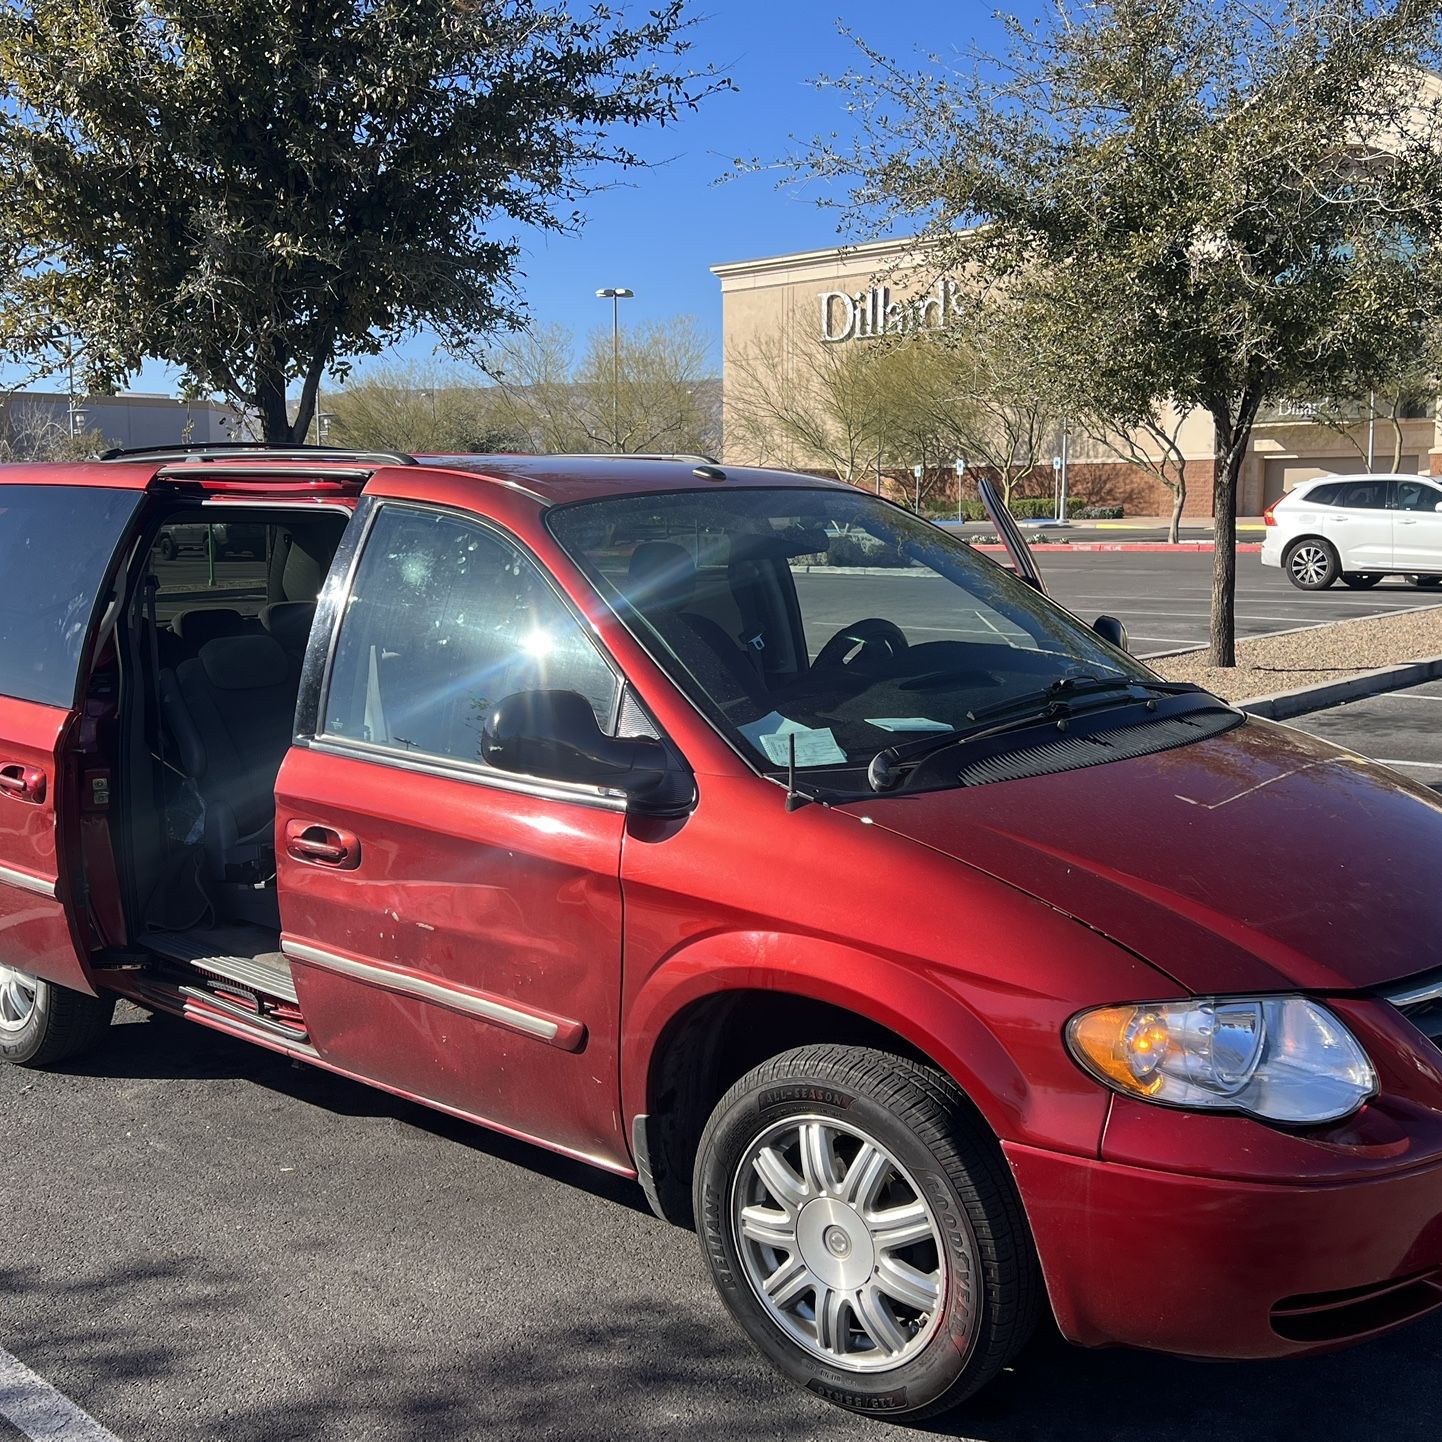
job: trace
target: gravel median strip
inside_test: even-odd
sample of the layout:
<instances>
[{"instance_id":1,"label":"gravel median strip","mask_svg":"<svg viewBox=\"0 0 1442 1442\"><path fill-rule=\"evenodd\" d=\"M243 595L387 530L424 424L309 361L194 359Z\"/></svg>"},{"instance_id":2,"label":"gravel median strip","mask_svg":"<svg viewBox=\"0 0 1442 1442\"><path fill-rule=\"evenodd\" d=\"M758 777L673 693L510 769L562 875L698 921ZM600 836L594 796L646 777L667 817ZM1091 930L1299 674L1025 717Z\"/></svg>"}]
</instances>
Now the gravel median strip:
<instances>
[{"instance_id":1,"label":"gravel median strip","mask_svg":"<svg viewBox=\"0 0 1442 1442\"><path fill-rule=\"evenodd\" d=\"M1198 683L1225 699L1238 702L1295 689L1338 682L1372 670L1442 655L1442 605L1420 610L1337 622L1282 634L1238 641L1236 668L1218 668L1208 665L1206 648L1156 658L1151 664L1165 679Z\"/></svg>"}]
</instances>

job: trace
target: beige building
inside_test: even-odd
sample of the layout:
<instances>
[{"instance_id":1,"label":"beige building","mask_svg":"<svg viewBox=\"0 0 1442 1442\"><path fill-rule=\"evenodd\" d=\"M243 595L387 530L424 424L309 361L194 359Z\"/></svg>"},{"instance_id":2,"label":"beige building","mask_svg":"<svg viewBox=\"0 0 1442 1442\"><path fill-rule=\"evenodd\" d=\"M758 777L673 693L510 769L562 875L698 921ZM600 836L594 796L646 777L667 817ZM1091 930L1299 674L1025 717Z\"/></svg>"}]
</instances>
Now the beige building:
<instances>
[{"instance_id":1,"label":"beige building","mask_svg":"<svg viewBox=\"0 0 1442 1442\"><path fill-rule=\"evenodd\" d=\"M849 453L845 434L808 453L797 443L767 447L733 423L742 358L769 349L777 378L801 386L819 362L833 365L844 347L864 346L878 337L938 328L954 315L959 297L953 282L920 269L910 242L878 242L847 249L823 249L712 266L722 291L723 391L727 458L739 463L767 461L843 473ZM1403 473L1442 473L1442 439L1434 405L1411 410L1394 421L1389 412L1370 418L1367 402L1344 409L1301 399L1277 406L1259 420L1241 478L1239 513L1256 514L1294 484L1320 475L1391 469L1398 450ZM1085 504L1121 504L1131 515L1160 515L1170 511L1170 493L1144 471L1106 448L1071 434L1068 446L1070 495ZM1177 419L1179 443L1188 463L1188 515L1211 514L1215 453L1210 417L1199 411ZM1052 478L1045 464L1021 488L1029 494L1050 494ZM859 463L850 479L861 482L869 473ZM1060 448L1060 435L1045 438L1044 449Z\"/></svg>"}]
</instances>

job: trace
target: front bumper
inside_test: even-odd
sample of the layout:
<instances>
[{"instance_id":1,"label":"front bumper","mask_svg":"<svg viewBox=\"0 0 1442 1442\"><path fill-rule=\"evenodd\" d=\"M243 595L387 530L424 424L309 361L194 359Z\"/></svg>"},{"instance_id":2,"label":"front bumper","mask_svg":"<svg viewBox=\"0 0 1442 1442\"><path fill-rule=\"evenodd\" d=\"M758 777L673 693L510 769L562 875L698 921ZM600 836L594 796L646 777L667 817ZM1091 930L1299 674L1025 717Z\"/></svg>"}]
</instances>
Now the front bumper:
<instances>
[{"instance_id":1,"label":"front bumper","mask_svg":"<svg viewBox=\"0 0 1442 1442\"><path fill-rule=\"evenodd\" d=\"M1196 1357L1244 1359L1298 1355L1360 1340L1442 1307L1442 1163L1348 1183L1286 1185L1187 1175L1008 1144L1003 1145L1024 1201L1058 1324L1070 1341L1089 1346L1122 1344Z\"/></svg>"}]
</instances>

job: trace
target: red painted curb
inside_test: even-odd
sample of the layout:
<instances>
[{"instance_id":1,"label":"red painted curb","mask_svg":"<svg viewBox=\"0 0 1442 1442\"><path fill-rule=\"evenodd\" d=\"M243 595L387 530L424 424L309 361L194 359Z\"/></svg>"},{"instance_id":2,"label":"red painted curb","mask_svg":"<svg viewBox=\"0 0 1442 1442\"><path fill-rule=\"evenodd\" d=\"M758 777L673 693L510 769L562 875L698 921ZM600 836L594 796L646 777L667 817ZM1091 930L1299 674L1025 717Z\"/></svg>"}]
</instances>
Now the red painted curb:
<instances>
[{"instance_id":1,"label":"red painted curb","mask_svg":"<svg viewBox=\"0 0 1442 1442\"><path fill-rule=\"evenodd\" d=\"M1212 552L1215 543L1208 541L1172 543L1152 542L1083 543L1070 544L1036 543L1030 544L1030 551L1038 552ZM1259 553L1263 548L1261 543L1238 543L1235 550L1239 553ZM983 551L1004 551L1005 547L998 545L981 545L974 548Z\"/></svg>"}]
</instances>

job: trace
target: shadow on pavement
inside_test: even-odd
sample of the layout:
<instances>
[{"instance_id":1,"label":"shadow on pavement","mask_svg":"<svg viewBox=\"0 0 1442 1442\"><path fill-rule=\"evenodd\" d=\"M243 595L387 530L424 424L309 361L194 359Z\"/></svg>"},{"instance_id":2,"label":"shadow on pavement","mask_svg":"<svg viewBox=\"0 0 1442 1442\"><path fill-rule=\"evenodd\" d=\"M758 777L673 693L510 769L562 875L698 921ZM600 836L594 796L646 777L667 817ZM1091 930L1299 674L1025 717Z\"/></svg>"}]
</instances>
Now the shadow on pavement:
<instances>
[{"instance_id":1,"label":"shadow on pavement","mask_svg":"<svg viewBox=\"0 0 1442 1442\"><path fill-rule=\"evenodd\" d=\"M26 1357L128 1438L202 1437L215 1442L323 1442L565 1438L572 1442L648 1439L856 1438L928 1434L995 1442L1248 1442L1295 1437L1408 1439L1435 1436L1434 1397L1442 1330L1435 1322L1343 1354L1292 1364L1197 1364L1125 1352L1085 1353L1048 1336L1035 1343L1011 1372L950 1419L911 1430L840 1413L777 1380L732 1331L700 1316L687 1301L625 1306L603 1297L563 1329L525 1327L494 1344L480 1337L440 1359L403 1326L387 1344L348 1345L341 1316L324 1323L321 1338L294 1339L296 1369L257 1365L252 1346L265 1314L242 1279L194 1261L75 1277L27 1301L44 1329ZM138 1294L161 1288L175 1326L143 1339L127 1324ZM0 1289L12 1298L40 1280L23 1268L0 1269Z\"/></svg>"},{"instance_id":2,"label":"shadow on pavement","mask_svg":"<svg viewBox=\"0 0 1442 1442\"><path fill-rule=\"evenodd\" d=\"M76 1077L155 1081L225 1079L242 1080L340 1116L390 1119L553 1179L647 1215L652 1215L637 1184L539 1147L394 1096L389 1093L167 1014L149 1014L124 1005L102 1044L94 1051L58 1069Z\"/></svg>"}]
</instances>

